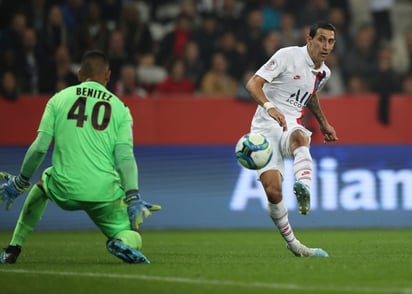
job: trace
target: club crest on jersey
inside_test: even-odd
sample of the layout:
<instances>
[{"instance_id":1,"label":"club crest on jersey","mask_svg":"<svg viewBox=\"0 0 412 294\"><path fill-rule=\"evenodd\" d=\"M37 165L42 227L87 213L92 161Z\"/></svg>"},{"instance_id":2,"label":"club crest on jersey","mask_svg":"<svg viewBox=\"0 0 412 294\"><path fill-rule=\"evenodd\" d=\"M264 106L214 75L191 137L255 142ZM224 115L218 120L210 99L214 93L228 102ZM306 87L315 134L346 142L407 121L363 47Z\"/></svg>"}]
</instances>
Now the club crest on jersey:
<instances>
[{"instance_id":1,"label":"club crest on jersey","mask_svg":"<svg viewBox=\"0 0 412 294\"><path fill-rule=\"evenodd\" d=\"M264 66L265 69L268 70L273 70L277 65L276 61L274 59L270 59Z\"/></svg>"},{"instance_id":2,"label":"club crest on jersey","mask_svg":"<svg viewBox=\"0 0 412 294\"><path fill-rule=\"evenodd\" d=\"M292 78L295 80L299 80L301 78L300 75L296 75Z\"/></svg>"}]
</instances>

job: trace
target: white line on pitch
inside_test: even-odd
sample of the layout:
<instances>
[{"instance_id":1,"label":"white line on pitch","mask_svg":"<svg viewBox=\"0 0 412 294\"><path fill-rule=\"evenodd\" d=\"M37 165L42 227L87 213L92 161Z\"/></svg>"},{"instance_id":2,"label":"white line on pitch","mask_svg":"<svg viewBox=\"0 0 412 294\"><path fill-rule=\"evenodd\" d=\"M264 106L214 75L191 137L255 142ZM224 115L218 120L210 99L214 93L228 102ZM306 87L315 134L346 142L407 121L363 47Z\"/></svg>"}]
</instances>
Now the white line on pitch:
<instances>
[{"instance_id":1,"label":"white line on pitch","mask_svg":"<svg viewBox=\"0 0 412 294\"><path fill-rule=\"evenodd\" d=\"M200 279L179 277L161 276L154 276L134 274L115 274L103 273L81 272L60 272L36 270L14 269L0 269L0 272L7 272L23 274L36 275L68 276L99 278L124 279L134 279L150 281L155 281L173 283L197 284L223 286L230 286L248 288L284 289L295 290L305 290L329 292L337 289L336 286L332 287L313 286L305 285L281 283L259 282L242 282L227 280L218 280ZM412 294L412 288L391 288L385 289L379 288L350 286L337 288L340 292L357 293L389 293Z\"/></svg>"}]
</instances>

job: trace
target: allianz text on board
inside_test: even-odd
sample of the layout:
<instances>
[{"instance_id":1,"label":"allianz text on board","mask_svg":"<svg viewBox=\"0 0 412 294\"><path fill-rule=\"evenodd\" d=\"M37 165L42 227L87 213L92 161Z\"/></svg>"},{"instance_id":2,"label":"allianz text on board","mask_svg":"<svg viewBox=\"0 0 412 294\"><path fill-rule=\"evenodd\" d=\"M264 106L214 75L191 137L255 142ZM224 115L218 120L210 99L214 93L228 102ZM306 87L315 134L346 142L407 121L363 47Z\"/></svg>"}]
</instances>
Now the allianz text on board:
<instances>
[{"instance_id":1,"label":"allianz text on board","mask_svg":"<svg viewBox=\"0 0 412 294\"><path fill-rule=\"evenodd\" d=\"M314 160L314 164L311 209L316 210L332 211L337 210L386 210L388 211L396 209L407 210L412 210L412 169L403 169L397 170L385 168L374 171L366 168L339 169L339 159L331 157L325 157L318 160ZM252 199L261 201L262 208L266 208L266 198L260 184L257 179L256 172L241 168L230 202L230 209L236 211L242 211L247 209L248 201ZM285 165L286 172L284 181L285 195L284 200L290 210L296 210L296 202L294 197L286 197L293 195L290 183L294 181L292 170L292 161L288 160Z\"/></svg>"}]
</instances>

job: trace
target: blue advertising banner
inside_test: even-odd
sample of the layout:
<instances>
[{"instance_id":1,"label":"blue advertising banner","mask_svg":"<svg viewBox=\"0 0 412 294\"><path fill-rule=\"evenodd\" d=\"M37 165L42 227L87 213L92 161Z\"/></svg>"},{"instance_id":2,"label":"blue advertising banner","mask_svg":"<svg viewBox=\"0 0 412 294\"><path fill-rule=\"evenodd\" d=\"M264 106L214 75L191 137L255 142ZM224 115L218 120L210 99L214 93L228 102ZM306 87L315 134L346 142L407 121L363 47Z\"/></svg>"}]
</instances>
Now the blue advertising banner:
<instances>
[{"instance_id":1,"label":"blue advertising banner","mask_svg":"<svg viewBox=\"0 0 412 294\"><path fill-rule=\"evenodd\" d=\"M273 224L268 216L266 205L266 197L254 171L244 169L237 162L234 155L234 146L136 146L135 152L139 168L140 188L145 199L162 205L163 209L144 222L144 229L236 228L272 228ZM295 228L319 228L390 227L412 227L412 146L374 145L331 145L315 145L311 147L314 164L311 211L310 215L304 216L297 214L297 204L292 191L293 182L292 161L287 161L284 183L284 199L289 209L290 221ZM49 203L44 216L37 229L94 229L94 225L83 212L64 212L53 203ZM0 169L16 174L23 159L26 148L20 147L1 147L0 152ZM8 213L0 206L0 229L13 229L25 197L21 196ZM50 155L48 155L42 168L50 164ZM38 172L33 181L39 178Z\"/></svg>"}]
</instances>

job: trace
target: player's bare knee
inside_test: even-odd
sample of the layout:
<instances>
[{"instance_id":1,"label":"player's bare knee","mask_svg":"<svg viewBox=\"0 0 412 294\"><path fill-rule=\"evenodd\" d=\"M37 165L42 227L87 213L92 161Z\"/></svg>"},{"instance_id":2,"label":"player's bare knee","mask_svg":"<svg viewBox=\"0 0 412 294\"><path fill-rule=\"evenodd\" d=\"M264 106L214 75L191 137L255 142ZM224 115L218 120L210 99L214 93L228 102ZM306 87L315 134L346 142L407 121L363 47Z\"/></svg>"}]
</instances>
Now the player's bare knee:
<instances>
[{"instance_id":1,"label":"player's bare knee","mask_svg":"<svg viewBox=\"0 0 412 294\"><path fill-rule=\"evenodd\" d=\"M290 143L292 152L297 148L301 146L308 146L309 144L309 139L307 135L301 130L298 129L293 132L290 137Z\"/></svg>"},{"instance_id":2,"label":"player's bare knee","mask_svg":"<svg viewBox=\"0 0 412 294\"><path fill-rule=\"evenodd\" d=\"M264 189L265 191L269 202L274 203L279 203L282 199L282 188L277 186L277 185L270 184L268 185L264 185Z\"/></svg>"}]
</instances>

